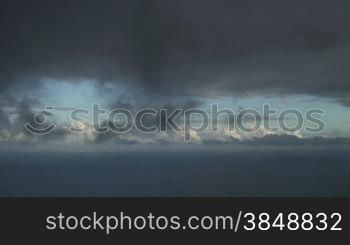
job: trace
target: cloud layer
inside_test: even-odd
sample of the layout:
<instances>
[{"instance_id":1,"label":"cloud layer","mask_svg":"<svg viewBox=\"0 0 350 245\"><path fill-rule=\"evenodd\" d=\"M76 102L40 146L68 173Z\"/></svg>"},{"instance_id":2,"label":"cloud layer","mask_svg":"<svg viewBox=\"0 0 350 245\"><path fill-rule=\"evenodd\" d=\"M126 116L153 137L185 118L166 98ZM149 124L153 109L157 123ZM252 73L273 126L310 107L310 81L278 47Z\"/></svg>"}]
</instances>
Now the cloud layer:
<instances>
[{"instance_id":1,"label":"cloud layer","mask_svg":"<svg viewBox=\"0 0 350 245\"><path fill-rule=\"evenodd\" d=\"M0 25L1 29L0 92L11 86L35 86L40 78L45 77L75 81L81 79L94 79L101 82L106 81L138 86L151 93L166 94L195 94L208 95L208 91L214 94L228 94L243 95L257 92L276 93L310 94L331 97L347 105L350 88L350 29L348 29L350 4L347 0L325 1L253 1L198 1L194 0L180 1L161 0L155 1L63 1L58 2L36 1L6 1L2 4Z\"/></svg>"},{"instance_id":2,"label":"cloud layer","mask_svg":"<svg viewBox=\"0 0 350 245\"><path fill-rule=\"evenodd\" d=\"M34 113L33 105L43 103L43 98L28 99L26 92L40 87L48 80L76 83L87 80L93 82L97 89L102 88L99 96L103 97L106 90L105 84L124 89L125 97L119 95L110 103L111 108L121 107L133 110L148 106L171 109L199 105L202 101L190 100L199 95L204 99L219 95L233 96L260 95L311 95L317 97L325 97L344 106L350 106L350 14L350 2L346 0L268 1L184 0L177 1L165 0L70 1L66 0L51 2L40 0L28 1L2 1L0 25L0 138L2 142L20 141L27 142L37 141L76 140L67 129L67 125L60 125L58 131L41 139L31 136L22 130L25 122L32 122ZM344 141L321 138L310 140L277 135L272 136L264 134L248 137L224 132L220 135L198 135L193 132L187 132L199 143L204 144L213 142L259 144L274 142L293 144L344 143ZM144 137L136 132L132 132L126 137L107 134L101 135L90 134L81 136L78 140L91 143L175 143L184 136L171 133ZM185 97L191 99L183 101Z\"/></svg>"}]
</instances>

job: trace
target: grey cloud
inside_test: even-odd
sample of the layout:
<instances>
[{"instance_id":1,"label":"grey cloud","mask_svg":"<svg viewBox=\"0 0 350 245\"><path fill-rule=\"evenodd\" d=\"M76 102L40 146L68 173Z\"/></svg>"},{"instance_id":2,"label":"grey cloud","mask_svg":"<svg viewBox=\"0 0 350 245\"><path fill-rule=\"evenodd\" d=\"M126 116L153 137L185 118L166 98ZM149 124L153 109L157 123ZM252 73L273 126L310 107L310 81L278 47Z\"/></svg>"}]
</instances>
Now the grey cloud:
<instances>
[{"instance_id":1,"label":"grey cloud","mask_svg":"<svg viewBox=\"0 0 350 245\"><path fill-rule=\"evenodd\" d=\"M10 122L7 115L6 115L2 109L0 109L0 130L5 128L9 128L8 127L10 124Z\"/></svg>"},{"instance_id":2,"label":"grey cloud","mask_svg":"<svg viewBox=\"0 0 350 245\"><path fill-rule=\"evenodd\" d=\"M258 145L349 145L350 143L350 138L335 137L333 138L320 137L300 138L296 137L298 136L290 135L267 135L259 138L255 138L251 140L246 140L239 143L245 144Z\"/></svg>"},{"instance_id":3,"label":"grey cloud","mask_svg":"<svg viewBox=\"0 0 350 245\"><path fill-rule=\"evenodd\" d=\"M350 107L350 95L346 95L348 96L344 96L337 99L337 101L341 104L345 106Z\"/></svg>"},{"instance_id":4,"label":"grey cloud","mask_svg":"<svg viewBox=\"0 0 350 245\"><path fill-rule=\"evenodd\" d=\"M186 110L191 108L195 108L201 104L201 102L193 99L181 101L174 100L163 105L158 101L153 98L143 97L140 99L136 99L136 101L118 100L111 105L111 109L118 109L120 108L128 110L134 115L136 114L138 110L145 108L152 108L156 110L157 114L156 116L150 115L144 115L142 122L143 126L150 127L157 126L157 128L162 127L167 123L165 116L160 114L160 110L165 109L167 112L168 116L172 113L177 109ZM167 143L171 142L170 138L174 135L175 131L169 126L168 129L165 133L169 139L160 139L156 138L158 132L150 134L140 132L133 126L129 132L120 134L110 131L103 133L95 133L94 143L99 143L111 142L123 144L135 144L140 142L138 141L144 141L158 143L162 142ZM106 120L99 127L105 128L109 126L109 128L113 128L115 122ZM179 126L183 126L183 115L179 114L179 116L173 121L179 125Z\"/></svg>"},{"instance_id":5,"label":"grey cloud","mask_svg":"<svg viewBox=\"0 0 350 245\"><path fill-rule=\"evenodd\" d=\"M60 78L76 80L85 78L122 83L143 88L145 92L153 94L200 94L206 96L218 93L242 95L256 92L308 94L337 98L341 102L350 91L350 58L349 1L344 0L328 1L324 0L292 1L205 1L194 0L178 1L165 0L143 1L64 1L57 2L39 1L5 1L0 11L2 18L0 22L2 40L0 66L0 91L4 91L11 86L37 86L37 81L42 77Z\"/></svg>"},{"instance_id":6,"label":"grey cloud","mask_svg":"<svg viewBox=\"0 0 350 245\"><path fill-rule=\"evenodd\" d=\"M23 127L28 123L32 126L37 129L43 129L48 127L48 123L43 121L43 123L38 124L35 120L36 116L44 115L46 117L51 117L55 114L45 111L33 111L33 107L39 103L36 99L24 99L17 103L16 114L16 119L13 123L8 125L8 128L13 136L19 133L23 133L28 138L24 141L32 142L33 142L34 138L37 142L42 143L49 141L57 141L63 142L65 137L71 133L68 129L62 127L58 127L53 131L47 134L43 135L37 135L30 132ZM23 142L21 143L27 143Z\"/></svg>"}]
</instances>

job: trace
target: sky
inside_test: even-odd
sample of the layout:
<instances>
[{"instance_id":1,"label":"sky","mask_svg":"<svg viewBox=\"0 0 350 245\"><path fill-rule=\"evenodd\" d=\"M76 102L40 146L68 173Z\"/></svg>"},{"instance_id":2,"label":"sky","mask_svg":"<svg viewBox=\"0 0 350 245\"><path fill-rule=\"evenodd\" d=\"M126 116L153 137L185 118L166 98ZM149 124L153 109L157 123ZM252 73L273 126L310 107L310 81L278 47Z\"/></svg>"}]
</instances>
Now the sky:
<instances>
[{"instance_id":1,"label":"sky","mask_svg":"<svg viewBox=\"0 0 350 245\"><path fill-rule=\"evenodd\" d=\"M302 130L286 134L260 130L250 135L228 131L221 127L220 132L190 133L195 144L261 144L265 145L294 144L349 144L350 132L350 15L350 2L346 0L272 1L234 1L222 0L212 1L128 0L102 1L29 1L1 1L0 15L0 142L3 146L17 148L22 144L46 146L52 144L78 145L131 144L143 145L154 144L185 144L182 135L172 132L143 134L134 130L126 134L97 134L92 129L80 135L69 131L71 111L78 108L91 109L94 103L109 111L121 107L135 111L140 108L173 109L202 108L206 110L213 104L218 104L220 108L229 108L236 112L247 107L261 111L265 103L281 111L288 108L295 108L302 112L316 108L326 112L322 117L326 127L322 132L311 134ZM32 135L23 128L26 123L33 123L34 114L45 110L45 106L51 106L56 109L45 114L50 122L57 124L56 131L44 136ZM103 117L101 123L107 123Z\"/></svg>"}]
</instances>

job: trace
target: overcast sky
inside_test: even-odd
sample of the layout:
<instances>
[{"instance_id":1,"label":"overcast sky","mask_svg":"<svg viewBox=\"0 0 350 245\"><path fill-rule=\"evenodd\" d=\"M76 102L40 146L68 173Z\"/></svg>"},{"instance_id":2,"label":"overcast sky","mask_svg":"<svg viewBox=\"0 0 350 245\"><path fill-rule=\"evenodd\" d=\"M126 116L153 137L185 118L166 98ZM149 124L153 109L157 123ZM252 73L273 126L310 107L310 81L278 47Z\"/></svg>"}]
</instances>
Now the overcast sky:
<instances>
[{"instance_id":1,"label":"overcast sky","mask_svg":"<svg viewBox=\"0 0 350 245\"><path fill-rule=\"evenodd\" d=\"M0 142L28 141L28 136L22 132L23 126L36 111L41 110L47 105L62 109L52 115L63 121L64 111L78 107L90 107L94 102L106 107L119 105L170 107L206 106L213 102L236 110L241 107L261 108L263 103L269 103L280 108L292 107L304 110L317 107L326 111L327 129L322 136L350 137L350 1L344 0L270 1L186 0L131 1L127 0L101 1L24 1L10 0L1 2L0 13ZM140 140L138 135L128 135L127 142L150 142L146 136ZM64 130L54 134L50 139L65 140L70 137ZM110 136L92 140L96 142L111 140Z\"/></svg>"}]
</instances>

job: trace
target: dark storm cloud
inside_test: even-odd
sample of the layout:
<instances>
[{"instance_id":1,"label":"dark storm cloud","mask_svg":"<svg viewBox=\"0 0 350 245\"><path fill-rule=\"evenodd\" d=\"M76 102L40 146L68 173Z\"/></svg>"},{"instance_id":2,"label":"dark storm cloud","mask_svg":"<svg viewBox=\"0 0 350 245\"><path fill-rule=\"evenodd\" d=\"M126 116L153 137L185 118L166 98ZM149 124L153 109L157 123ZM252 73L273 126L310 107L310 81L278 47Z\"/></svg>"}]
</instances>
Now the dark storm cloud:
<instances>
[{"instance_id":1,"label":"dark storm cloud","mask_svg":"<svg viewBox=\"0 0 350 245\"><path fill-rule=\"evenodd\" d=\"M17 103L16 99L12 96L8 95L1 95L0 98L0 106L1 108L8 107L15 105Z\"/></svg>"},{"instance_id":2,"label":"dark storm cloud","mask_svg":"<svg viewBox=\"0 0 350 245\"><path fill-rule=\"evenodd\" d=\"M13 134L23 133L29 138L35 138L41 142L44 142L50 139L55 140L61 139L70 132L63 128L57 128L49 134L39 136L26 130L24 126L28 123L33 127L39 130L40 129L47 128L48 124L45 117L50 117L55 116L51 113L46 111L36 111L32 109L40 102L34 99L29 99L27 98L22 100L15 104L16 105L16 109L14 113L16 117L13 123L8 123L5 129L9 130ZM0 123L1 121L1 114L0 116Z\"/></svg>"},{"instance_id":3,"label":"dark storm cloud","mask_svg":"<svg viewBox=\"0 0 350 245\"><path fill-rule=\"evenodd\" d=\"M146 100L138 101L129 101L124 98L122 100L118 100L110 106L113 109L125 109L130 111L134 115L136 115L138 111L144 108L153 108L158 113L155 115L149 115L145 114L142 119L142 126L150 128L152 127L163 128L167 128L166 134L166 138L162 139L155 138L158 136L159 132L148 134L137 130L132 124L124 125L118 125L118 122L111 120L106 120L99 125L100 128L115 128L117 124L119 127L131 127L130 132L121 133L117 133L110 130L104 133L96 133L94 139L89 143L100 143L111 142L121 144L136 144L143 140L149 140L149 142L158 143L169 143L175 134L175 130L169 126L166 126L168 117L177 109L185 110L198 107L202 102L194 100L174 101L162 105L160 101L148 98L143 98ZM183 113L181 113L172 121L181 127L183 126ZM159 112L162 110L167 110L167 116Z\"/></svg>"},{"instance_id":4,"label":"dark storm cloud","mask_svg":"<svg viewBox=\"0 0 350 245\"><path fill-rule=\"evenodd\" d=\"M85 78L139 85L152 93L195 94L207 95L217 93L244 94L260 91L267 93L279 92L327 96L341 100L350 92L350 30L347 26L350 22L350 4L348 0L270 1L201 1L197 0L175 1L166 0L150 1L15 1L2 1L0 11L1 21L0 92L14 84L19 83L23 86L35 86L40 77L72 79L72 80Z\"/></svg>"},{"instance_id":5,"label":"dark storm cloud","mask_svg":"<svg viewBox=\"0 0 350 245\"><path fill-rule=\"evenodd\" d=\"M10 125L10 122L7 115L6 115L2 109L0 109L0 130L6 128Z\"/></svg>"},{"instance_id":6,"label":"dark storm cloud","mask_svg":"<svg viewBox=\"0 0 350 245\"><path fill-rule=\"evenodd\" d=\"M17 118L15 124L18 126L23 127L26 123L35 124L35 122L34 118L36 113L34 111L33 113L32 107L38 104L39 102L35 99L29 99L27 98L22 100L17 103L16 108Z\"/></svg>"},{"instance_id":7,"label":"dark storm cloud","mask_svg":"<svg viewBox=\"0 0 350 245\"><path fill-rule=\"evenodd\" d=\"M350 96L344 96L340 98L339 97L337 101L343 105L349 107L350 107Z\"/></svg>"}]
</instances>

